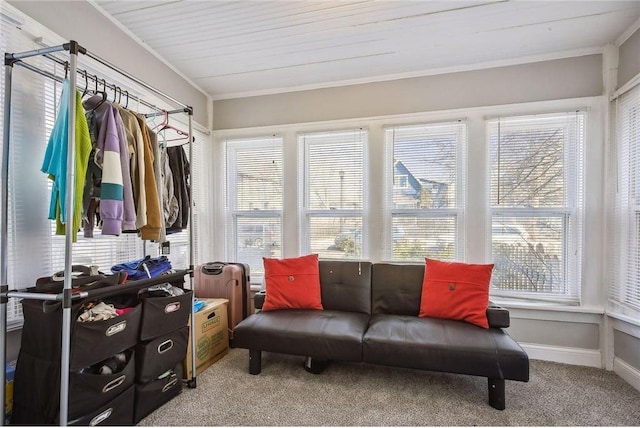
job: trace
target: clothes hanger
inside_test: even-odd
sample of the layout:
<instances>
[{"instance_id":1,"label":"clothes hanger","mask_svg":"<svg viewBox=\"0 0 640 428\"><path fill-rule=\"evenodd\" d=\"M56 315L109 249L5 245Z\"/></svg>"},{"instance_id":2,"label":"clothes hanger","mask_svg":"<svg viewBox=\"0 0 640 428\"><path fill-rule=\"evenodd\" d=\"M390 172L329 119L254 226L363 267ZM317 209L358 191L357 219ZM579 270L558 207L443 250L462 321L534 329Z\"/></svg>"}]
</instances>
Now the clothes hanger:
<instances>
[{"instance_id":1,"label":"clothes hanger","mask_svg":"<svg viewBox=\"0 0 640 428\"><path fill-rule=\"evenodd\" d=\"M159 110L162 112L163 120L159 123L154 125L151 129L156 132L160 132L164 127L164 126L168 124L168 112L165 110ZM153 116L154 120L153 120L155 123L155 117L157 116Z\"/></svg>"},{"instance_id":2,"label":"clothes hanger","mask_svg":"<svg viewBox=\"0 0 640 428\"><path fill-rule=\"evenodd\" d=\"M88 74L85 70L84 72L85 80L85 87L82 93L82 94L81 98L83 98L87 95L88 91Z\"/></svg>"},{"instance_id":3,"label":"clothes hanger","mask_svg":"<svg viewBox=\"0 0 640 428\"><path fill-rule=\"evenodd\" d=\"M186 139L187 141L189 138L189 133L184 131L169 124L168 115L169 114L165 111L166 122L158 132L159 132L167 130L171 130L178 134L179 136L178 138L166 139L165 137L165 141L169 142L174 141L182 141Z\"/></svg>"}]
</instances>

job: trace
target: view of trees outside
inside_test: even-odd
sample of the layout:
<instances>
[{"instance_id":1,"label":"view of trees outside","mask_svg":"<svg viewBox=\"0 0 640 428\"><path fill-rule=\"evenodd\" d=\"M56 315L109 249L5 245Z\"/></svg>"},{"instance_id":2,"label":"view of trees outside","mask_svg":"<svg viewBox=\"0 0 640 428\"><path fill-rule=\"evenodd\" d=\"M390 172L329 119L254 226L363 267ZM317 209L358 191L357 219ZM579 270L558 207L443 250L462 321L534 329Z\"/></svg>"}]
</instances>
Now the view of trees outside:
<instances>
[{"instance_id":1,"label":"view of trees outside","mask_svg":"<svg viewBox=\"0 0 640 428\"><path fill-rule=\"evenodd\" d=\"M579 180L578 155L584 134L584 118L581 113L510 118L491 121L489 125L492 221L492 255L495 265L492 282L493 289L551 294L569 294L567 287L569 238L576 221L572 215L581 198Z\"/></svg>"},{"instance_id":2,"label":"view of trees outside","mask_svg":"<svg viewBox=\"0 0 640 428\"><path fill-rule=\"evenodd\" d=\"M387 142L393 145L393 184L391 198L391 225L392 259L400 261L423 261L425 257L447 260L460 259L462 250L456 232L457 228L458 208L461 208L458 182L462 179L461 174L463 168L460 154L466 145L466 126L461 122L396 127L387 129L386 134Z\"/></svg>"}]
</instances>

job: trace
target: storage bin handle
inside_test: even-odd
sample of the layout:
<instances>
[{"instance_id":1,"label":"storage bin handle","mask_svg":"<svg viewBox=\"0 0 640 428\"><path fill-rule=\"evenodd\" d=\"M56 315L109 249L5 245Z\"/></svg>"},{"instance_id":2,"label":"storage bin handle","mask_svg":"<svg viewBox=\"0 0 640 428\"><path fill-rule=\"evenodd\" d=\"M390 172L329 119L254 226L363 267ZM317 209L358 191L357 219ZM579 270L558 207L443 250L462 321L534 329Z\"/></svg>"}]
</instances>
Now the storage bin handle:
<instances>
[{"instance_id":1,"label":"storage bin handle","mask_svg":"<svg viewBox=\"0 0 640 428\"><path fill-rule=\"evenodd\" d=\"M164 312L167 314L174 312L180 309L180 302L178 301L174 302L172 302L167 304L165 307Z\"/></svg>"},{"instance_id":2,"label":"storage bin handle","mask_svg":"<svg viewBox=\"0 0 640 428\"><path fill-rule=\"evenodd\" d=\"M173 346L173 340L169 339L159 344L157 350L159 354L165 353L166 352L170 350Z\"/></svg>"},{"instance_id":3,"label":"storage bin handle","mask_svg":"<svg viewBox=\"0 0 640 428\"><path fill-rule=\"evenodd\" d=\"M162 388L162 392L164 393L171 389L177 382L177 377L178 376L174 377Z\"/></svg>"},{"instance_id":4,"label":"storage bin handle","mask_svg":"<svg viewBox=\"0 0 640 428\"><path fill-rule=\"evenodd\" d=\"M108 408L108 409L104 411L96 416L90 421L89 426L94 426L98 425L103 422L110 417L113 411L113 408Z\"/></svg>"},{"instance_id":5,"label":"storage bin handle","mask_svg":"<svg viewBox=\"0 0 640 428\"><path fill-rule=\"evenodd\" d=\"M123 375L111 381L104 386L102 390L103 393L106 393L115 388L123 384L123 383L126 379L126 375Z\"/></svg>"}]
</instances>

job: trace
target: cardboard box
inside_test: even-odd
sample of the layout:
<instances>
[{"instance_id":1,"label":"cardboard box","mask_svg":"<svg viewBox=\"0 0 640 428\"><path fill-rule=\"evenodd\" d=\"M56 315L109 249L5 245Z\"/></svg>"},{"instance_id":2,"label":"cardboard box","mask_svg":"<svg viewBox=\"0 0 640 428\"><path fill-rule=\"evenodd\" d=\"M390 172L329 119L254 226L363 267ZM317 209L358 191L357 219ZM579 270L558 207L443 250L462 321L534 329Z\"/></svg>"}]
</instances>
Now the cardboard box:
<instances>
[{"instance_id":1,"label":"cardboard box","mask_svg":"<svg viewBox=\"0 0 640 428\"><path fill-rule=\"evenodd\" d=\"M195 314L196 358L196 375L198 375L229 352L229 338L227 314L228 299L201 299L205 301L205 306ZM191 379L192 375L191 338L190 336L187 351L186 360L184 364L185 370L185 379Z\"/></svg>"}]
</instances>

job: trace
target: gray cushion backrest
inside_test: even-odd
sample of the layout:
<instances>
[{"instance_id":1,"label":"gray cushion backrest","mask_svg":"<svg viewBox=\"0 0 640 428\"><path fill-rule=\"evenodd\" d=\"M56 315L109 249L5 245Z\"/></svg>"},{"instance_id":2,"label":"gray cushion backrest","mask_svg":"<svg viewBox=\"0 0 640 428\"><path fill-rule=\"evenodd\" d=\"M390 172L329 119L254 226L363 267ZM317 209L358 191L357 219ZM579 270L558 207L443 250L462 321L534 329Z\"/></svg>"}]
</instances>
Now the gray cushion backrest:
<instances>
[{"instance_id":1,"label":"gray cushion backrest","mask_svg":"<svg viewBox=\"0 0 640 428\"><path fill-rule=\"evenodd\" d=\"M341 261L319 260L319 266L322 300L322 305L325 310L336 310L371 314L371 263L362 261Z\"/></svg>"},{"instance_id":2,"label":"gray cushion backrest","mask_svg":"<svg viewBox=\"0 0 640 428\"><path fill-rule=\"evenodd\" d=\"M393 314L417 316L419 312L421 295L425 268L424 264L418 265L413 265L378 263L373 264L372 289L372 314Z\"/></svg>"}]
</instances>

